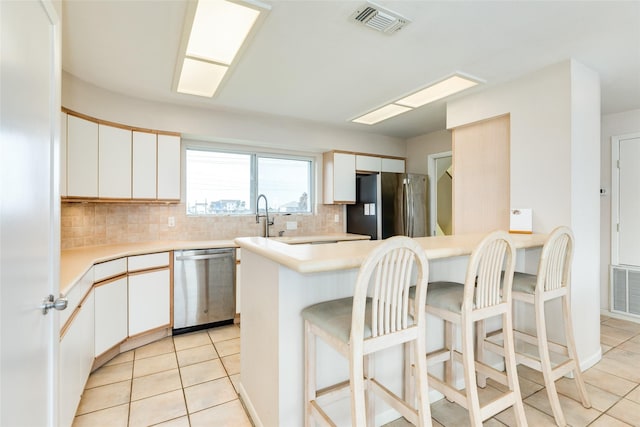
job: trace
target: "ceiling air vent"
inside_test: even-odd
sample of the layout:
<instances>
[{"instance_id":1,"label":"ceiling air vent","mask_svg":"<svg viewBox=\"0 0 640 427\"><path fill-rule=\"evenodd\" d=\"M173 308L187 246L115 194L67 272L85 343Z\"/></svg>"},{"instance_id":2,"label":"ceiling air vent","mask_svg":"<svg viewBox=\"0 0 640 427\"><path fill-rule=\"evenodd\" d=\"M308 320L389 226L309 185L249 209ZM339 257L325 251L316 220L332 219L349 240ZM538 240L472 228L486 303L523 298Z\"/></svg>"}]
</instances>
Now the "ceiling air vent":
<instances>
[{"instance_id":1,"label":"ceiling air vent","mask_svg":"<svg viewBox=\"0 0 640 427\"><path fill-rule=\"evenodd\" d=\"M368 2L359 8L351 15L350 19L354 21L362 24L372 29L388 34L392 34L398 31L411 22L410 20L398 14L373 3Z\"/></svg>"}]
</instances>

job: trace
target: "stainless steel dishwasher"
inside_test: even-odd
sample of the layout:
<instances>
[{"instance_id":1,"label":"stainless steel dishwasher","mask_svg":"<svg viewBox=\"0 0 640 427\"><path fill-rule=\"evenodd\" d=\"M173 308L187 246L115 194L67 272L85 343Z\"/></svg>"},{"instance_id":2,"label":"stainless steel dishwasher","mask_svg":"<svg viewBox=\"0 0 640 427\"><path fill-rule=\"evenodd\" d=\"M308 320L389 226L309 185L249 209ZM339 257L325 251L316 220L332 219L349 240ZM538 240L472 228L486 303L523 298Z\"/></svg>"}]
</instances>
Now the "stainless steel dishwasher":
<instances>
[{"instance_id":1,"label":"stainless steel dishwasher","mask_svg":"<svg viewBox=\"0 0 640 427\"><path fill-rule=\"evenodd\" d=\"M174 317L173 334L179 334L221 325L233 323L235 312L235 249L231 248L223 249L206 249L174 251Z\"/></svg>"}]
</instances>

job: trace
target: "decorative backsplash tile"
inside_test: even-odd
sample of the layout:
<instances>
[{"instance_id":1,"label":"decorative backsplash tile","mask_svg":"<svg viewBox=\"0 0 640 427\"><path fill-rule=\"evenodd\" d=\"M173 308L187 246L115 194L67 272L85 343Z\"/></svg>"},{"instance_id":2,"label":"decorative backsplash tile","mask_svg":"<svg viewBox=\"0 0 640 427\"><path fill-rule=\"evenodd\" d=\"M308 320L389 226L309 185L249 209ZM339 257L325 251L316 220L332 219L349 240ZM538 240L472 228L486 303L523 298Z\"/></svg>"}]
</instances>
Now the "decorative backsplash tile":
<instances>
[{"instance_id":1,"label":"decorative backsplash tile","mask_svg":"<svg viewBox=\"0 0 640 427\"><path fill-rule=\"evenodd\" d=\"M185 204L150 204L138 203L134 204L112 203L80 203L64 202L61 206L61 246L62 250L87 246L169 240L225 240L243 236L256 236L262 233L262 223L256 224L254 215L214 216L187 216ZM306 235L343 232L343 207L335 205L318 205L316 214L296 215L274 215L275 223L270 229L271 235L275 235L284 230L284 235ZM297 230L286 230L286 224L289 220L297 222ZM175 227L168 227L169 217L174 217ZM340 217L339 223L334 221L336 215Z\"/></svg>"}]
</instances>

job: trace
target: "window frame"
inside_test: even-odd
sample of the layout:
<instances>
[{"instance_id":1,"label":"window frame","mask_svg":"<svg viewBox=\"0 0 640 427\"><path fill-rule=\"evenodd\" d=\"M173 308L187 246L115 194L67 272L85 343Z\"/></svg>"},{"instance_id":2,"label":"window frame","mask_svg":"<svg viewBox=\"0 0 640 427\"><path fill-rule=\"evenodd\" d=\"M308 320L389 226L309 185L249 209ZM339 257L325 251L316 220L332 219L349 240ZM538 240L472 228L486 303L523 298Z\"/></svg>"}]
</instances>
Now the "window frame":
<instances>
[{"instance_id":1,"label":"window frame","mask_svg":"<svg viewBox=\"0 0 640 427\"><path fill-rule=\"evenodd\" d=\"M317 157L311 153L256 150L257 149L220 146L216 144L208 144L197 141L185 141L183 157L184 159L184 193L185 214L189 217L252 216L256 216L256 200L258 196L258 162L259 158L267 158L287 160L296 160L309 162L308 178L309 182L309 212L292 212L286 214L299 215L310 215L315 214L317 193L316 182L316 169ZM188 212L188 208L187 193L188 189L187 176L187 157L186 152L190 150L193 151L203 151L232 154L246 155L250 155L250 202L249 206L251 213L238 213L220 214L210 213L200 214ZM283 215L284 213L274 211L273 215Z\"/></svg>"}]
</instances>

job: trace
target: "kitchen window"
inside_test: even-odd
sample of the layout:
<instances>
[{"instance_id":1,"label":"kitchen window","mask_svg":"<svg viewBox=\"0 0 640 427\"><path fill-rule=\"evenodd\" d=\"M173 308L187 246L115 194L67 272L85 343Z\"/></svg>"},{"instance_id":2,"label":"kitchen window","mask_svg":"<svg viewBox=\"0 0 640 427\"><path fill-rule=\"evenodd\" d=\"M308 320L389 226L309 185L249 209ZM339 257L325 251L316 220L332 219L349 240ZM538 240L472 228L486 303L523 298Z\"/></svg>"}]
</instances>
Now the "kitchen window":
<instances>
[{"instance_id":1,"label":"kitchen window","mask_svg":"<svg viewBox=\"0 0 640 427\"><path fill-rule=\"evenodd\" d=\"M186 153L186 209L188 215L256 214L255 200L259 194L265 194L269 203L269 211L275 213L311 213L313 159L296 156L221 151L187 148Z\"/></svg>"}]
</instances>

